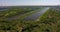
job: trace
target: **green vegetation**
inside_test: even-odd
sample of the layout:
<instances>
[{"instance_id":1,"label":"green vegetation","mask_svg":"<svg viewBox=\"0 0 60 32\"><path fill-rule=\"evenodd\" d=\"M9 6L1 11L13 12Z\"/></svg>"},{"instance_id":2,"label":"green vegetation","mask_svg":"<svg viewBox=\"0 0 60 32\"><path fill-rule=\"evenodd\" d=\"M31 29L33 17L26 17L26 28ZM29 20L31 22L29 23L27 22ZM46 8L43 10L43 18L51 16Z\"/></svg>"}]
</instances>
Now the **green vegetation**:
<instances>
[{"instance_id":1,"label":"green vegetation","mask_svg":"<svg viewBox=\"0 0 60 32\"><path fill-rule=\"evenodd\" d=\"M39 23L43 23L46 27L46 25L50 27L47 27L45 30L47 29L51 32L60 32L59 29L60 31L60 28L57 26L60 26L60 24L57 23L60 23L60 11L52 9L49 9L46 13L41 16L40 19Z\"/></svg>"},{"instance_id":2,"label":"green vegetation","mask_svg":"<svg viewBox=\"0 0 60 32\"><path fill-rule=\"evenodd\" d=\"M32 21L29 20L29 21L21 20L21 19L16 19L17 20L7 21L8 20L2 19L0 18L0 32L60 32L60 11L57 10L54 10L54 9L50 9L46 11L47 12L40 16L38 19L39 19L39 21L33 20ZM16 11L14 10L15 8L11 10L11 9L9 11L7 11L6 12L5 11L0 13L0 16L1 14L6 15L6 13L9 15L12 15L11 18L13 15L16 16L17 14L16 13L18 13L18 14L24 14L24 16L21 16L20 18L23 18L30 15L31 14L35 13L36 11L35 10L33 11L32 10L26 10L30 12L24 12L23 8L22 10L21 9L17 9ZM3 16L3 17L7 17L7 16ZM12 14L9 13L11 12ZM25 7L24 9L26 9ZM9 18L10 16L8 16ZM17 10L19 10L17 11ZM39 8L40 9L40 8ZM38 9L37 9L38 10ZM13 11L12 10L13 10ZM21 10L21 11L20 11ZM35 12L34 11L35 11ZM18 12L19 12L19 13ZM2 17L2 16L1 17Z\"/></svg>"},{"instance_id":3,"label":"green vegetation","mask_svg":"<svg viewBox=\"0 0 60 32\"><path fill-rule=\"evenodd\" d=\"M33 9L28 7L26 8L22 8L16 7L12 7L12 8L5 10L7 11L0 12L0 17L4 17L5 18L14 16L19 15L26 14L24 13L30 12L35 10ZM37 11L37 8L36 9ZM39 8L38 7L38 9L39 9Z\"/></svg>"}]
</instances>

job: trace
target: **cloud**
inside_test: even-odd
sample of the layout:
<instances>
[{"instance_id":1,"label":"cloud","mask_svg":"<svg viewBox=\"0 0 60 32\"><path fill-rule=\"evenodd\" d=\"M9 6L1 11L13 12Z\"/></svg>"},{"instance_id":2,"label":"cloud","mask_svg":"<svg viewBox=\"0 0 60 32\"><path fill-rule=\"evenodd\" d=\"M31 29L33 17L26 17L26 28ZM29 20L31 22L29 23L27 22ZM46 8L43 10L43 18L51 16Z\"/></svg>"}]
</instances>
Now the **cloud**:
<instances>
[{"instance_id":1,"label":"cloud","mask_svg":"<svg viewBox=\"0 0 60 32\"><path fill-rule=\"evenodd\" d=\"M60 5L60 0L1 0L0 2L0 6L9 6L20 5Z\"/></svg>"}]
</instances>

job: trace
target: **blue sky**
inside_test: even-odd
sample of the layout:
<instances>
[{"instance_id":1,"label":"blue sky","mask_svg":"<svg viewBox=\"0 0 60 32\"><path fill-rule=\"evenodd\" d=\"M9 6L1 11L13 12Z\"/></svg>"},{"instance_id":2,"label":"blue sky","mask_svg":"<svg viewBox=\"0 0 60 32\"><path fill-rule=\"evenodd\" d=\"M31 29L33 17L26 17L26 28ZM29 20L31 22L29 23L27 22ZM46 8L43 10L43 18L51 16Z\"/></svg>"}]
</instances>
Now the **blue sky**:
<instances>
[{"instance_id":1,"label":"blue sky","mask_svg":"<svg viewBox=\"0 0 60 32\"><path fill-rule=\"evenodd\" d=\"M0 0L0 6L11 6L22 5L60 5L60 0Z\"/></svg>"}]
</instances>

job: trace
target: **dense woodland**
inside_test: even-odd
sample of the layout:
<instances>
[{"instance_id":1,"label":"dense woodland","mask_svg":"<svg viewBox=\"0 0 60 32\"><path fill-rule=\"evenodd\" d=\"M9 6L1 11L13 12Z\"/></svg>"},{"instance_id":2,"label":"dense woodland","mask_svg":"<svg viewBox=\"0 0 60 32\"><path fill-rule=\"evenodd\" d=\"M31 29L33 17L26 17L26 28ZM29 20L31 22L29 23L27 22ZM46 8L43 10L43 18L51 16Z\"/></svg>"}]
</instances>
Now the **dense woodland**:
<instances>
[{"instance_id":1,"label":"dense woodland","mask_svg":"<svg viewBox=\"0 0 60 32\"><path fill-rule=\"evenodd\" d=\"M38 9L41 9L39 7L34 9L32 8L27 8L29 7L25 8L11 8L6 10L8 11L1 11L0 14L0 32L60 32L60 9L59 11L54 9L51 9L51 8L48 10L36 20L31 20L27 21L22 19L21 20L22 16L20 19L13 20L9 21L11 20L6 20L6 18L9 18L17 15L29 13ZM24 16L23 17L28 16L26 15Z\"/></svg>"}]
</instances>

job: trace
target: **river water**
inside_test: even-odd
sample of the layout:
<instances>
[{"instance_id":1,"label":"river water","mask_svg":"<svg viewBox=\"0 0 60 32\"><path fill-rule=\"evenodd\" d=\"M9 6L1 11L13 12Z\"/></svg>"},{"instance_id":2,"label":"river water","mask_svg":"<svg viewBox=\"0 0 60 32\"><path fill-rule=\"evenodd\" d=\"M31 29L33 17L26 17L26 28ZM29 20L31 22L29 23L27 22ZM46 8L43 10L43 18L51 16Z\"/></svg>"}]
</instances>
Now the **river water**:
<instances>
[{"instance_id":1,"label":"river water","mask_svg":"<svg viewBox=\"0 0 60 32\"><path fill-rule=\"evenodd\" d=\"M38 12L36 12L36 13L29 16L24 19L25 20L35 20L40 16L46 12L49 8L50 7L45 7L47 8L44 8Z\"/></svg>"}]
</instances>

